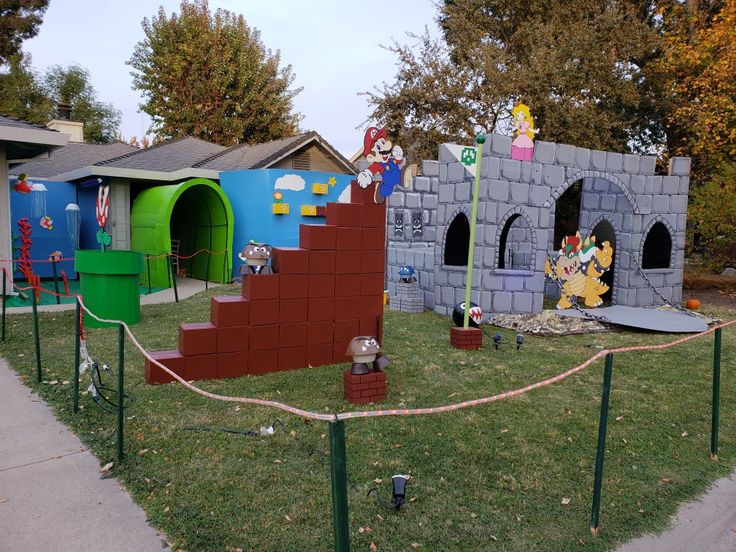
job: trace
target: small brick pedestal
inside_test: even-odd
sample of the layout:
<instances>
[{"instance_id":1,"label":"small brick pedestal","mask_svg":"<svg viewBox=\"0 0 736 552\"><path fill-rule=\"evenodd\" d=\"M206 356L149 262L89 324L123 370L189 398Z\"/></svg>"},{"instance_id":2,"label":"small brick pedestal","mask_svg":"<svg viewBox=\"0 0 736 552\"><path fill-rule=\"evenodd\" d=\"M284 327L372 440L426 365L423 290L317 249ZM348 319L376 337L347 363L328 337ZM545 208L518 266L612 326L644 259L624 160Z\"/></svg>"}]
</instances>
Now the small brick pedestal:
<instances>
[{"instance_id":1,"label":"small brick pedestal","mask_svg":"<svg viewBox=\"0 0 736 552\"><path fill-rule=\"evenodd\" d=\"M400 282L396 283L396 293L390 297L390 301L389 305L392 310L397 310L410 313L421 313L424 309L424 299L419 287L419 283L415 281L413 282Z\"/></svg>"},{"instance_id":2,"label":"small brick pedestal","mask_svg":"<svg viewBox=\"0 0 736 552\"><path fill-rule=\"evenodd\" d=\"M350 370L343 371L344 391L344 396L347 401L356 404L364 404L386 400L387 396L387 389L385 372L371 372L367 374L359 375L351 374Z\"/></svg>"},{"instance_id":3,"label":"small brick pedestal","mask_svg":"<svg viewBox=\"0 0 736 552\"><path fill-rule=\"evenodd\" d=\"M482 332L480 328L476 328L470 327L466 329L461 327L451 327L450 343L454 348L470 350L482 348Z\"/></svg>"}]
</instances>

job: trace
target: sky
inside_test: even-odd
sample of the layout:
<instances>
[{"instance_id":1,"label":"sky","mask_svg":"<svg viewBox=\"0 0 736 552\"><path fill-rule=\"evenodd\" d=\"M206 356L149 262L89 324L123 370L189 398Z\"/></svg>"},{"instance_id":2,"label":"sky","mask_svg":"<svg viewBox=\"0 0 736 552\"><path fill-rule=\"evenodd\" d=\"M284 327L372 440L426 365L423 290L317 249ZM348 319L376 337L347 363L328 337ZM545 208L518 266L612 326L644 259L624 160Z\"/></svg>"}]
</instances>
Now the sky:
<instances>
[{"instance_id":1,"label":"sky","mask_svg":"<svg viewBox=\"0 0 736 552\"><path fill-rule=\"evenodd\" d=\"M304 89L294 100L295 110L303 115L302 130L315 130L345 156L350 157L361 145L366 120L370 112L365 97L357 94L393 81L396 70L396 57L380 46L390 46L394 40L402 44L417 43L407 33L422 34L426 25L434 36L438 33L435 19L437 10L433 0L402 0L372 5L368 2L351 0L209 0L211 11L222 8L244 16L248 25L260 29L262 42L271 50L280 50L282 66L291 64L295 77L293 85ZM37 36L24 42L23 49L32 56L32 66L42 72L49 66L78 64L88 69L99 100L111 103L122 112L121 132L125 138L141 137L150 123L148 116L139 112L140 94L133 89L129 66L124 63L131 57L135 44L144 38L141 23L143 18L155 16L161 4L168 14L179 10L180 0L51 0Z\"/></svg>"}]
</instances>

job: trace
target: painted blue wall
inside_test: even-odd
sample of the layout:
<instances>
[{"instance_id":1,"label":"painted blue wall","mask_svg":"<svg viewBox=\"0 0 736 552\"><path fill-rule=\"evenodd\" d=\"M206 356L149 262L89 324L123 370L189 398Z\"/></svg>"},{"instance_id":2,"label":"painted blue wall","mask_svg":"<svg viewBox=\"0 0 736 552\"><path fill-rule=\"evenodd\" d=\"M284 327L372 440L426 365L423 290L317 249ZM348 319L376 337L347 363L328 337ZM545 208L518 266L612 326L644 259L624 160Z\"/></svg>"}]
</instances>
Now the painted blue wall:
<instances>
[{"instance_id":1,"label":"painted blue wall","mask_svg":"<svg viewBox=\"0 0 736 552\"><path fill-rule=\"evenodd\" d=\"M355 177L351 175L280 169L260 169L254 170L220 172L220 183L231 203L235 219L233 248L234 252L233 260L234 274L237 275L242 262L237 255L251 239L260 242L265 242L273 246L294 247L299 246L299 224L324 224L325 217L301 216L301 205L325 206L327 202L336 202L341 194L348 188ZM275 191L283 193L283 203L289 203L290 215L274 215L272 209ZM329 192L325 195L312 194L312 184L317 183L327 184L334 177L334 185L329 185Z\"/></svg>"},{"instance_id":2,"label":"painted blue wall","mask_svg":"<svg viewBox=\"0 0 736 552\"><path fill-rule=\"evenodd\" d=\"M32 242L30 254L32 260L46 260L53 251L61 251L64 258L73 258L74 252L71 247L67 226L67 219L65 208L68 203L77 203L76 186L65 182L41 181L28 180L29 183L41 183L48 189L45 193L46 207L46 213L53 221L53 226L50 231L39 225L40 217L32 217L32 194L45 192L32 192L28 194L22 194L12 190L15 179L10 180L11 233L13 237L14 258L18 258L19 252L15 249L20 247L19 229L17 223L20 218L28 218L32 228L31 237ZM50 263L34 263L33 272L42 277L52 277L52 267ZM73 266L73 261L64 261L57 265L58 271L64 270L68 278L77 278ZM93 209L91 218L95 218Z\"/></svg>"},{"instance_id":3,"label":"painted blue wall","mask_svg":"<svg viewBox=\"0 0 736 552\"><path fill-rule=\"evenodd\" d=\"M99 249L99 244L96 238L96 234L99 228L96 217L96 204L98 192L98 186L84 187L77 188L77 196L81 214L80 243L80 249ZM110 209L114 208L111 205ZM108 221L108 228L110 223Z\"/></svg>"}]
</instances>

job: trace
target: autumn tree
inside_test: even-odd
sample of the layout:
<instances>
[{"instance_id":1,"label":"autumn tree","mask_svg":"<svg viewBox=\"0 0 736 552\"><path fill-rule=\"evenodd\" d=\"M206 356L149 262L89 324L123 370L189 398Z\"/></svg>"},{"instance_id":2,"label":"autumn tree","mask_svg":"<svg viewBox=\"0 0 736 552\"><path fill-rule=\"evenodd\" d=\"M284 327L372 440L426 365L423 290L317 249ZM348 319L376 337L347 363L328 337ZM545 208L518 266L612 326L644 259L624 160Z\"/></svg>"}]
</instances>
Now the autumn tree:
<instances>
[{"instance_id":1,"label":"autumn tree","mask_svg":"<svg viewBox=\"0 0 736 552\"><path fill-rule=\"evenodd\" d=\"M183 0L180 9L181 13L167 16L162 6L156 16L142 20L145 39L137 44L128 63L132 68L134 87L142 92L144 100L140 108L152 117L152 130L162 137L194 136L224 145L232 145L244 142L260 142L292 135L297 132L300 116L293 112L292 98L302 89L290 89L294 77L290 66L280 67L280 54L266 49L260 39L260 32L248 26L243 16L219 8L212 15L206 0Z\"/></svg>"},{"instance_id":2,"label":"autumn tree","mask_svg":"<svg viewBox=\"0 0 736 552\"><path fill-rule=\"evenodd\" d=\"M48 6L49 0L0 0L0 64L7 63L10 58L21 53L21 44L23 40L36 36L44 14Z\"/></svg>"},{"instance_id":3,"label":"autumn tree","mask_svg":"<svg viewBox=\"0 0 736 552\"><path fill-rule=\"evenodd\" d=\"M420 141L419 150L436 152L437 140L453 139L466 142L479 130L487 132L507 129L511 108L516 100L530 104L542 139L621 151L645 149L661 141L662 126L650 117L650 99L641 93L644 65L655 55L659 37L647 20L649 4L630 1L592 2L581 0L446 0L439 4L439 20L444 36L435 42L425 34L417 49L395 45L390 48L397 56L398 69L395 81L368 93L369 104L373 107L372 119L411 139Z\"/></svg>"},{"instance_id":4,"label":"autumn tree","mask_svg":"<svg viewBox=\"0 0 736 552\"><path fill-rule=\"evenodd\" d=\"M20 55L12 55L7 60L6 71L0 73L0 113L38 124L46 124L52 117L54 110L54 103L47 95L41 79L31 66L30 57L24 57Z\"/></svg>"}]
</instances>

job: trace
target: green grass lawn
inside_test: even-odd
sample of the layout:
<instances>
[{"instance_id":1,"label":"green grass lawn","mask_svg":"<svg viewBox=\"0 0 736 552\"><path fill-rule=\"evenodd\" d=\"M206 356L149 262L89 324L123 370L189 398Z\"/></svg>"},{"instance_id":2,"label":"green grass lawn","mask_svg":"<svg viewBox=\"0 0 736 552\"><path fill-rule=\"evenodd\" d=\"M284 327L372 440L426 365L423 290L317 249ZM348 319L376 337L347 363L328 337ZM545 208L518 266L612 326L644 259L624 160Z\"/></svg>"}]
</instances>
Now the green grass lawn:
<instances>
[{"instance_id":1,"label":"green grass lawn","mask_svg":"<svg viewBox=\"0 0 736 552\"><path fill-rule=\"evenodd\" d=\"M664 352L622 354L615 357L601 512L601 537L593 538L588 531L603 367L603 360L562 382L513 399L451 413L430 416L359 419L346 422L351 542L354 550L368 550L373 541L379 551L606 550L643 532L663 529L681 502L702 493L712 481L731 472L736 462L736 379L731 376L736 363L736 327L724 330L720 454L718 464L709 460L713 335ZM207 400L175 384L151 387L144 383L142 358L128 341L126 361L127 392L135 398L126 412L125 461L112 469L146 511L152 523L168 534L175 550L265 550L313 551L332 549L328 426L269 409ZM506 345L495 352L487 339L481 351L460 351L449 348L450 319L431 313L411 315L386 311L384 349L393 362L388 368L389 398L381 407L427 407L476 398L519 387L558 374L606 347L669 342L674 336L640 332L616 332L557 338L527 338L521 350L515 350L513 332L501 330ZM98 409L87 395L80 398L84 408L76 417L71 414L71 384L73 357L73 313L48 313L40 316L44 380L58 383L36 384L30 315L9 316L8 338L0 352L105 464L115 458L115 417ZM342 399L342 365L200 383L204 389L223 394L271 399L323 413L357 409ZM178 322L208 320L210 295L240 292L236 285L214 289L177 304L143 307L143 321L132 329L149 351L176 347ZM384 500L390 499L392 474L409 473L408 503L399 513L382 508L367 491L377 486ZM88 346L93 356L114 366L117 356L116 329L88 330ZM185 426L249 430L272 424L277 417L285 424L271 437L188 431ZM719 311L726 320L736 317L736 311Z\"/></svg>"}]
</instances>

